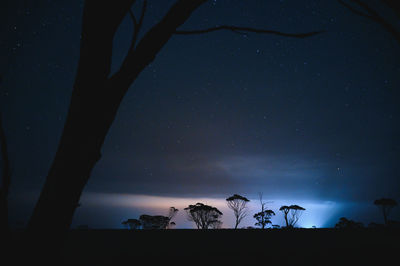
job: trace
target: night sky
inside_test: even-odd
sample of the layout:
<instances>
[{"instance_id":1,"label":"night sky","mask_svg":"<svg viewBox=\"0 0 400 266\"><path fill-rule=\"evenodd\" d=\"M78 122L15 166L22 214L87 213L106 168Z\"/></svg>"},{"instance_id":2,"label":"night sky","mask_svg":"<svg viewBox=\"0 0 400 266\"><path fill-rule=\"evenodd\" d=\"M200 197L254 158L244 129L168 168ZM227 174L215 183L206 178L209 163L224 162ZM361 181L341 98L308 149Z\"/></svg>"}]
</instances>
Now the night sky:
<instances>
[{"instance_id":1,"label":"night sky","mask_svg":"<svg viewBox=\"0 0 400 266\"><path fill-rule=\"evenodd\" d=\"M354 14L334 0L280 0L214 0L202 5L180 29L201 29L223 24L270 29L293 33L326 30L317 36L301 39L251 33L246 35L223 31L199 35L174 36L134 83L125 97L103 147L103 157L96 166L82 196L81 204L74 217L73 227L84 223L94 228L121 228L121 221L127 218L136 218L141 214L166 214L169 205L178 207L177 228L191 227L182 208L199 201L217 206L224 212L224 227L232 227L234 220L223 199L235 193L243 195L252 200L249 216L244 225L254 225L252 214L258 210L257 193L262 191L268 204L277 214L271 222L283 225L278 208L284 204L298 204L307 208L299 222L299 226L332 227L342 215L361 222L384 222L373 200L388 196L400 200L400 109L400 44L378 24ZM4 2L0 10L1 40L0 63L1 83L0 108L8 141L13 176L10 194L10 222L12 227L23 227L28 220L55 153L65 120L78 62L83 1L9 1ZM127 15L114 39L113 71L117 70L130 44L132 33L132 22ZM174 1L150 0L142 34L163 16ZM395 21L393 14L377 6L378 10ZM400 219L399 206L391 218Z\"/></svg>"}]
</instances>

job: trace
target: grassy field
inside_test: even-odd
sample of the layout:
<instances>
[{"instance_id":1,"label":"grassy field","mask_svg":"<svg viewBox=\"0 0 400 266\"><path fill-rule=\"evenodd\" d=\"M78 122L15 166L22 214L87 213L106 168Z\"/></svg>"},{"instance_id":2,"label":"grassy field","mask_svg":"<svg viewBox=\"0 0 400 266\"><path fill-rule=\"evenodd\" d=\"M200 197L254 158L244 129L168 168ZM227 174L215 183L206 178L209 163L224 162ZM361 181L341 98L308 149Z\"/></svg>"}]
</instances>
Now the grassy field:
<instances>
[{"instance_id":1,"label":"grassy field","mask_svg":"<svg viewBox=\"0 0 400 266\"><path fill-rule=\"evenodd\" d=\"M297 229L295 230L155 230L138 230L134 231L122 230L72 230L69 234L63 254L66 265L397 265L400 248L400 230L367 229L346 231L347 230L321 229Z\"/></svg>"}]
</instances>

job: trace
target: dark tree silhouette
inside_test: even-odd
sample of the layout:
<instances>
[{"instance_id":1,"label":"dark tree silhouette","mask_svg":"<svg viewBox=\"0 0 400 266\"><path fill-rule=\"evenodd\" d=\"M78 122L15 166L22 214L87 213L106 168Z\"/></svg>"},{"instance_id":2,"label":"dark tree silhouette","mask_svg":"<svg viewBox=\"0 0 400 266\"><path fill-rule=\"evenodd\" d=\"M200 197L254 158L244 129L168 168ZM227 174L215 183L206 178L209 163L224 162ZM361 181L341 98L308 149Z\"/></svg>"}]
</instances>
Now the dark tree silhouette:
<instances>
[{"instance_id":1,"label":"dark tree silhouette","mask_svg":"<svg viewBox=\"0 0 400 266\"><path fill-rule=\"evenodd\" d=\"M344 217L341 217L338 223L336 223L335 228L340 229L353 229L362 228L364 227L362 223L360 222L356 222L352 220L350 220Z\"/></svg>"},{"instance_id":2,"label":"dark tree silhouette","mask_svg":"<svg viewBox=\"0 0 400 266\"><path fill-rule=\"evenodd\" d=\"M292 205L288 206L284 205L285 206L281 206L279 210L284 214L284 218L286 223L286 227L291 228L293 228L298 221L302 213L302 212L306 209L302 207L297 205Z\"/></svg>"},{"instance_id":3,"label":"dark tree silhouette","mask_svg":"<svg viewBox=\"0 0 400 266\"><path fill-rule=\"evenodd\" d=\"M305 208L302 207L297 205L291 205L290 208L290 212L289 225L292 227L296 226L295 225L298 221L303 211L305 211Z\"/></svg>"},{"instance_id":4,"label":"dark tree silhouette","mask_svg":"<svg viewBox=\"0 0 400 266\"><path fill-rule=\"evenodd\" d=\"M235 225L234 229L237 229L238 226L244 217L246 217L247 213L247 206L246 206L249 201L246 197L241 196L237 194L232 195L234 196L229 197L226 199L228 207L233 210L236 221L235 220Z\"/></svg>"},{"instance_id":5,"label":"dark tree silhouette","mask_svg":"<svg viewBox=\"0 0 400 266\"><path fill-rule=\"evenodd\" d=\"M142 224L141 223L138 219L128 219L124 221L123 220L122 224L132 230L139 229L140 229Z\"/></svg>"},{"instance_id":6,"label":"dark tree silhouette","mask_svg":"<svg viewBox=\"0 0 400 266\"><path fill-rule=\"evenodd\" d=\"M385 226L386 225L388 225L388 217L392 209L396 206L397 206L397 202L393 199L389 198L382 198L374 201L374 204L381 208L384 219Z\"/></svg>"},{"instance_id":7,"label":"dark tree silhouette","mask_svg":"<svg viewBox=\"0 0 400 266\"><path fill-rule=\"evenodd\" d=\"M194 205L190 205L186 208L185 209L187 213L189 221L193 221L196 225L197 229L203 229L216 228L222 224L223 223L219 220L223 214L223 213L216 208L202 203L197 203Z\"/></svg>"},{"instance_id":8,"label":"dark tree silhouette","mask_svg":"<svg viewBox=\"0 0 400 266\"><path fill-rule=\"evenodd\" d=\"M275 214L272 210L266 209L266 202L263 201L263 193L260 192L259 195L259 199L261 207L261 211L257 213L253 216L257 221L255 224L255 225L260 227L260 228L264 229L266 225L271 223L270 219Z\"/></svg>"},{"instance_id":9,"label":"dark tree silhouette","mask_svg":"<svg viewBox=\"0 0 400 266\"><path fill-rule=\"evenodd\" d=\"M125 221L121 223L126 226L130 229L167 229L171 227L169 226L173 226L176 224L173 222L171 222L172 219L176 214L179 210L174 207L170 207L168 212L168 216L156 215L155 216L149 215L144 214L139 217L139 221L138 219L129 219Z\"/></svg>"},{"instance_id":10,"label":"dark tree silhouette","mask_svg":"<svg viewBox=\"0 0 400 266\"><path fill-rule=\"evenodd\" d=\"M265 210L260 212L259 212L253 215L255 216L253 216L257 221L258 222L254 224L257 226L259 226L263 229L264 229L266 225L271 224L270 218L274 215L276 214L271 210Z\"/></svg>"},{"instance_id":11,"label":"dark tree silhouette","mask_svg":"<svg viewBox=\"0 0 400 266\"><path fill-rule=\"evenodd\" d=\"M169 217L158 215L155 216L147 215L144 214L139 217L139 219L143 229L166 229L169 223Z\"/></svg>"},{"instance_id":12,"label":"dark tree silhouette","mask_svg":"<svg viewBox=\"0 0 400 266\"><path fill-rule=\"evenodd\" d=\"M281 206L279 210L279 211L283 211L281 212L283 213L286 225L287 228L289 226L288 215L290 210L289 206L283 205L285 206Z\"/></svg>"},{"instance_id":13,"label":"dark tree silhouette","mask_svg":"<svg viewBox=\"0 0 400 266\"><path fill-rule=\"evenodd\" d=\"M349 1L341 0L337 1L348 9L353 13L371 20L379 24L390 33L397 41L400 45L400 31L396 27L396 23L392 22L388 19L379 14L378 11L369 5L364 1L360 0L347 0ZM385 5L394 12L398 19L400 19L400 1L396 0L380 0L379 2L384 5Z\"/></svg>"},{"instance_id":14,"label":"dark tree silhouette","mask_svg":"<svg viewBox=\"0 0 400 266\"><path fill-rule=\"evenodd\" d=\"M3 127L3 123L1 113L0 114L0 155L2 164L1 167L2 171L1 172L1 178L2 180L0 188L0 232L5 236L8 231L8 199L9 189L11 182L11 173L9 157L6 137L5 132Z\"/></svg>"}]
</instances>

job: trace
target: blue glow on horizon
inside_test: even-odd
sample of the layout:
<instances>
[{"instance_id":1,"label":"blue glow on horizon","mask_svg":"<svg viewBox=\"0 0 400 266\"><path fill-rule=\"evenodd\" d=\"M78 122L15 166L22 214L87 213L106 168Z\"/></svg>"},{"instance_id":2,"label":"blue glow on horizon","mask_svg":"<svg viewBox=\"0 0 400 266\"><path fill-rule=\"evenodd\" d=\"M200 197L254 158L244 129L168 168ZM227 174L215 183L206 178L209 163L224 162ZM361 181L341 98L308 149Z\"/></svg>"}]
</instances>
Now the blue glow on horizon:
<instances>
[{"instance_id":1,"label":"blue glow on horizon","mask_svg":"<svg viewBox=\"0 0 400 266\"><path fill-rule=\"evenodd\" d=\"M90 193L86 193L82 198L82 207L78 208L75 217L72 228L82 224L88 224L90 228L124 228L121 224L122 221L129 218L138 218L141 214L160 215L166 215L169 207L173 206L180 209L174 220L176 223L176 229L185 229L194 228L193 222L188 221L185 213L184 208L191 204L202 202L216 207L224 213L222 219L223 223L222 228L232 228L234 224L234 218L233 213L227 206L224 198L166 197L142 195L122 194ZM271 209L277 214L271 218L272 225L285 226L283 215L279 210L280 206L285 205L298 204L306 209L302 214L295 227L310 228L314 226L317 228L332 227L339 217L344 204L330 201L304 200L282 200L266 199L268 209ZM241 228L250 226L254 227L255 220L252 215L260 210L259 201L256 199L250 199L248 206L248 214L243 220L239 227ZM96 221L91 220L94 215L99 218ZM111 211L112 217L109 216Z\"/></svg>"}]
</instances>

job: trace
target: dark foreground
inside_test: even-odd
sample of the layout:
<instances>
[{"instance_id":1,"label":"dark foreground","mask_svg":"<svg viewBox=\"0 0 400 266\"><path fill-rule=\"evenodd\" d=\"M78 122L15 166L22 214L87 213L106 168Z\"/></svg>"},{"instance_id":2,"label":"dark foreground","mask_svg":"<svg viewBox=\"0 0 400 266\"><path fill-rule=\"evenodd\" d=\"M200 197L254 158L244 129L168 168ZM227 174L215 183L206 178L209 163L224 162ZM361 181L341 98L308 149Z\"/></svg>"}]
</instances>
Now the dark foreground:
<instances>
[{"instance_id":1,"label":"dark foreground","mask_svg":"<svg viewBox=\"0 0 400 266\"><path fill-rule=\"evenodd\" d=\"M121 230L74 230L70 232L63 253L63 261L67 265L189 265L323 265L397 265L400 252L400 230L369 229L357 230L311 229L298 229L294 230L153 230L139 230L135 231Z\"/></svg>"}]
</instances>

